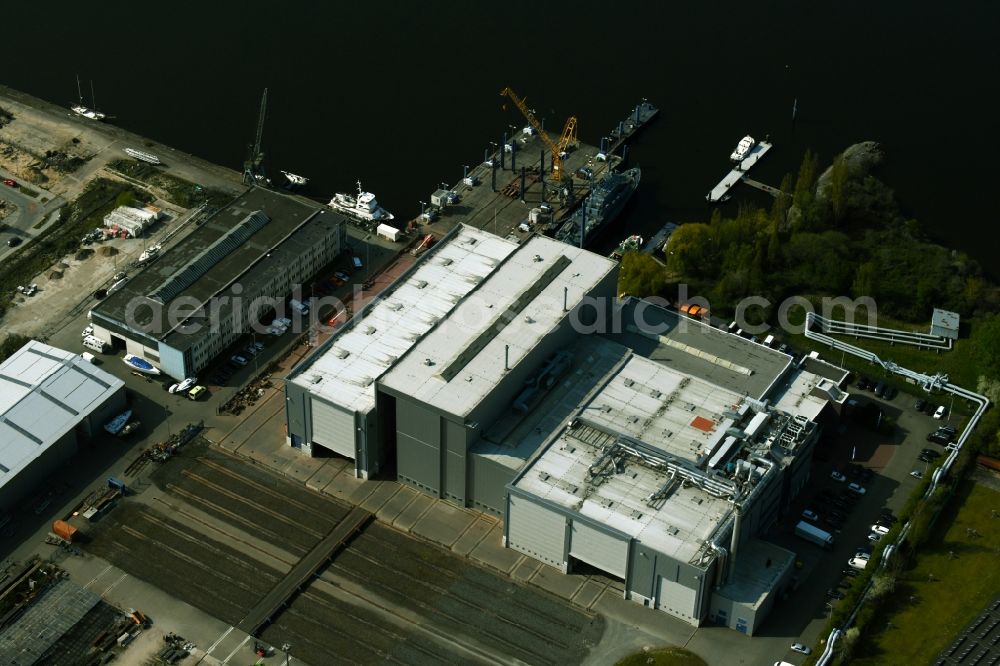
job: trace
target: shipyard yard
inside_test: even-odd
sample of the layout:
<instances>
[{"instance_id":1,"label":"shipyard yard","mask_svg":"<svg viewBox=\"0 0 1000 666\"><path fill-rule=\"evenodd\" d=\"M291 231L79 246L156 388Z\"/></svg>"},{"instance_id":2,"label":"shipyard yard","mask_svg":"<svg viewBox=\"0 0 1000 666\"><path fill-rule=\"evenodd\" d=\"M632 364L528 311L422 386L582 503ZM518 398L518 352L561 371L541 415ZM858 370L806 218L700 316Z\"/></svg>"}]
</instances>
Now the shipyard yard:
<instances>
[{"instance_id":1,"label":"shipyard yard","mask_svg":"<svg viewBox=\"0 0 1000 666\"><path fill-rule=\"evenodd\" d=\"M598 616L500 576L376 522L349 541L259 634L273 644L292 642L297 658L314 665L336 662L438 664L496 663L557 664L578 662L600 639L604 624ZM351 507L215 449L198 444L159 469L149 478L159 492L123 503L93 530L85 550L233 626L332 528L347 516Z\"/></svg>"}]
</instances>

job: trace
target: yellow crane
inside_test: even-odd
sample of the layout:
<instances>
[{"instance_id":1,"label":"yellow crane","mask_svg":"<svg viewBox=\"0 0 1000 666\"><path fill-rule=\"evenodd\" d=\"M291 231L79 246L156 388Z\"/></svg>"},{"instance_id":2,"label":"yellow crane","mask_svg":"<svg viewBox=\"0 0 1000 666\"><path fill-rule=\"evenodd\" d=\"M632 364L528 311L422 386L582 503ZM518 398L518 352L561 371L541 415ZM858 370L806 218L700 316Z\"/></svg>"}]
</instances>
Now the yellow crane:
<instances>
[{"instance_id":1,"label":"yellow crane","mask_svg":"<svg viewBox=\"0 0 1000 666\"><path fill-rule=\"evenodd\" d=\"M562 162L568 148L577 145L577 119L573 116L569 117L565 124L558 144L553 142L543 129L533 113L528 107L524 98L519 98L510 87L505 87L500 94L510 98L525 117L552 153L552 173L554 181L561 181L563 177Z\"/></svg>"}]
</instances>

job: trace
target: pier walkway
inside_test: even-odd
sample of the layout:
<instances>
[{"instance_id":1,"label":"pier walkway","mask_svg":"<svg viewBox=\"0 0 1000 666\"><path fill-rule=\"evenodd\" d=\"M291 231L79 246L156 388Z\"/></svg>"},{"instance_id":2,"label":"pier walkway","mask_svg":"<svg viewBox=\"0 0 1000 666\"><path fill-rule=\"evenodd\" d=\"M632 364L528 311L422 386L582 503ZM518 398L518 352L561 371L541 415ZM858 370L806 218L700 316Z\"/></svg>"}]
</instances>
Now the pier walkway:
<instances>
[{"instance_id":1,"label":"pier walkway","mask_svg":"<svg viewBox=\"0 0 1000 666\"><path fill-rule=\"evenodd\" d=\"M781 196L790 196L789 194L759 181L754 180L745 175L744 176L741 181L750 186L756 188L777 198Z\"/></svg>"},{"instance_id":2,"label":"pier walkway","mask_svg":"<svg viewBox=\"0 0 1000 666\"><path fill-rule=\"evenodd\" d=\"M751 150L750 154L722 179L711 191L706 197L709 202L716 203L728 200L730 190L746 177L746 173L773 147L769 141L761 141Z\"/></svg>"},{"instance_id":3,"label":"pier walkway","mask_svg":"<svg viewBox=\"0 0 1000 666\"><path fill-rule=\"evenodd\" d=\"M244 633L255 636L290 599L346 542L372 520L374 515L356 506L346 517L331 530L329 534L292 567L285 577L256 604L239 623L236 628Z\"/></svg>"}]
</instances>

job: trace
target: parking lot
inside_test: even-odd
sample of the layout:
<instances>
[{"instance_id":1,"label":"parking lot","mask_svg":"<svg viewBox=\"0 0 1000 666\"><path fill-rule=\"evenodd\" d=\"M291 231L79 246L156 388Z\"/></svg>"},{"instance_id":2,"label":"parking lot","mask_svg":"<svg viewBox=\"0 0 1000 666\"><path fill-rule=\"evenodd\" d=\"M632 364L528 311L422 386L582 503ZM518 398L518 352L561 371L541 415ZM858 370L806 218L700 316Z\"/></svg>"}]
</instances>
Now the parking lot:
<instances>
[{"instance_id":1,"label":"parking lot","mask_svg":"<svg viewBox=\"0 0 1000 666\"><path fill-rule=\"evenodd\" d=\"M418 664L513 662L553 664L578 662L600 638L604 624L599 616L479 567L440 548L422 542L376 522L351 541L261 634L271 644L293 643L297 658L315 665L337 662L373 663L387 660ZM91 529L85 550L232 625L348 512L348 506L200 443L152 473L153 487L127 500Z\"/></svg>"},{"instance_id":2,"label":"parking lot","mask_svg":"<svg viewBox=\"0 0 1000 666\"><path fill-rule=\"evenodd\" d=\"M798 497L774 540L796 552L803 565L799 575L805 607L813 609L813 618L822 620L841 599L864 565L864 553L873 551L879 538L893 526L896 513L904 506L913 492L945 457L945 443L951 436L938 436L936 441L928 441L928 435L949 424L948 418L936 419L932 414L937 405L918 411L916 402L923 394L898 393L876 398L873 384L867 389L860 388L856 382L848 387L854 404L839 426L827 428L817 446L811 480L805 491ZM833 548L827 550L793 534L800 520L812 524L834 536Z\"/></svg>"}]
</instances>

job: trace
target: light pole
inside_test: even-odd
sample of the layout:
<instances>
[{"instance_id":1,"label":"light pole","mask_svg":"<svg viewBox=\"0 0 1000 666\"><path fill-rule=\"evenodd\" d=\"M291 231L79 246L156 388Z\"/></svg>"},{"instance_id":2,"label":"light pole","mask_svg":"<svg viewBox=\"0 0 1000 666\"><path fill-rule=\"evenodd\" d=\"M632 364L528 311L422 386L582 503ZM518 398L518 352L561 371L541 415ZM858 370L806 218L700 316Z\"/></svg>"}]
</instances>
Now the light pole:
<instances>
[{"instance_id":1,"label":"light pole","mask_svg":"<svg viewBox=\"0 0 1000 666\"><path fill-rule=\"evenodd\" d=\"M288 642L282 644L282 649L285 653L286 658L285 662L285 666L288 666L290 658L290 652L291 646Z\"/></svg>"},{"instance_id":2,"label":"light pole","mask_svg":"<svg viewBox=\"0 0 1000 666\"><path fill-rule=\"evenodd\" d=\"M370 255L371 245L370 241L372 237L370 234L365 237L366 252L365 275L365 283L367 284L370 274Z\"/></svg>"}]
</instances>

